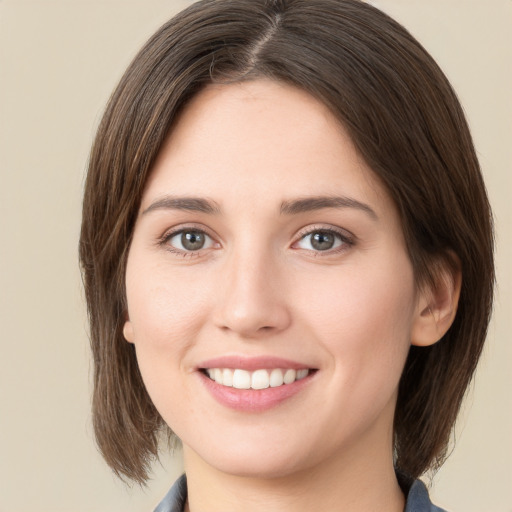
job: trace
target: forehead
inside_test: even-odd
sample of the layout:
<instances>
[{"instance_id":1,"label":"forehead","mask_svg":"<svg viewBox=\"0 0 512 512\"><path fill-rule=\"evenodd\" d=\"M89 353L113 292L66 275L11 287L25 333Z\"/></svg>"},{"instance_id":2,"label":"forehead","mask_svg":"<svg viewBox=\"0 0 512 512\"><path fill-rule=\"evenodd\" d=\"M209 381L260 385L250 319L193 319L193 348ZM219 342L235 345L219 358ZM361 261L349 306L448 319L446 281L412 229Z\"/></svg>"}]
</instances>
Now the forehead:
<instances>
[{"instance_id":1,"label":"forehead","mask_svg":"<svg viewBox=\"0 0 512 512\"><path fill-rule=\"evenodd\" d=\"M357 152L345 129L325 105L304 91L269 79L225 85L209 85L193 98L183 111L168 137L158 157L146 186L142 208L161 194L205 195L221 202L236 198L240 204L252 205L257 198L259 204L272 200L276 202L303 195L348 195L362 201L374 203L377 209L390 207L391 200L381 183Z\"/></svg>"}]
</instances>

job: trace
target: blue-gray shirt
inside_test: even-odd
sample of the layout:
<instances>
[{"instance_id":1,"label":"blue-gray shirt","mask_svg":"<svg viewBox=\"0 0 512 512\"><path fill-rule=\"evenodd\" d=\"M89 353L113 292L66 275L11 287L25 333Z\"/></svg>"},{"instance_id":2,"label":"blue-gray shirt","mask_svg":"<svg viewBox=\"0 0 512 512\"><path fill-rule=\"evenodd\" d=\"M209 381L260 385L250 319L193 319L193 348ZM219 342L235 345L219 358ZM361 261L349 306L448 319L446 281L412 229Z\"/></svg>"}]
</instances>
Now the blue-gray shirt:
<instances>
[{"instance_id":1,"label":"blue-gray shirt","mask_svg":"<svg viewBox=\"0 0 512 512\"><path fill-rule=\"evenodd\" d=\"M445 512L444 510L437 507L431 503L426 486L419 480L415 480L408 491L405 512ZM156 508L154 512L183 512L187 497L187 491L186 476L182 475L174 484L168 493Z\"/></svg>"}]
</instances>

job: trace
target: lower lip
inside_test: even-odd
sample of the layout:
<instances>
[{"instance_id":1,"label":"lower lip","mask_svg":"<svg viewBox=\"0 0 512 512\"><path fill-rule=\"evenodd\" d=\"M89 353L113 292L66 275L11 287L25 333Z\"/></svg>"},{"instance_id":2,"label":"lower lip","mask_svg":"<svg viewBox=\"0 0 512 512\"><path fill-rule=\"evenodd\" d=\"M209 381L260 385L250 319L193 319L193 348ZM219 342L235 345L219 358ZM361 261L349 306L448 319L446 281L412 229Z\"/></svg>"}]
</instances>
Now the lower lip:
<instances>
[{"instance_id":1,"label":"lower lip","mask_svg":"<svg viewBox=\"0 0 512 512\"><path fill-rule=\"evenodd\" d=\"M271 387L259 390L247 389L238 389L221 385L200 372L198 372L206 388L219 403L227 407L238 411L247 412L262 412L275 407L294 396L305 388L310 382L316 372L311 373L306 377L289 384L285 384L277 387Z\"/></svg>"}]
</instances>

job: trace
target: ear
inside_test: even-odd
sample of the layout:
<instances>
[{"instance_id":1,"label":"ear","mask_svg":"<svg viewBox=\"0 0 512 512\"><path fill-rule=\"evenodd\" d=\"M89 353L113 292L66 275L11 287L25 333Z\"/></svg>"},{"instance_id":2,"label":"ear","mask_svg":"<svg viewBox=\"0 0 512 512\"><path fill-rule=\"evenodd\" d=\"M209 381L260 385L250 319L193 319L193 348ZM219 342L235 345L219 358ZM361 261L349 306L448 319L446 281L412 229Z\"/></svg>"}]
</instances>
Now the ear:
<instances>
[{"instance_id":1,"label":"ear","mask_svg":"<svg viewBox=\"0 0 512 512\"><path fill-rule=\"evenodd\" d=\"M426 346L433 345L443 337L453 323L457 311L462 279L459 260L452 252L449 259L452 263L441 259L436 266L433 285L424 285L419 293L417 308L411 332L411 345Z\"/></svg>"},{"instance_id":2,"label":"ear","mask_svg":"<svg viewBox=\"0 0 512 512\"><path fill-rule=\"evenodd\" d=\"M133 327L131 322L128 317L128 315L126 312L126 319L123 328L123 335L127 342L132 343L134 343L134 336Z\"/></svg>"}]
</instances>

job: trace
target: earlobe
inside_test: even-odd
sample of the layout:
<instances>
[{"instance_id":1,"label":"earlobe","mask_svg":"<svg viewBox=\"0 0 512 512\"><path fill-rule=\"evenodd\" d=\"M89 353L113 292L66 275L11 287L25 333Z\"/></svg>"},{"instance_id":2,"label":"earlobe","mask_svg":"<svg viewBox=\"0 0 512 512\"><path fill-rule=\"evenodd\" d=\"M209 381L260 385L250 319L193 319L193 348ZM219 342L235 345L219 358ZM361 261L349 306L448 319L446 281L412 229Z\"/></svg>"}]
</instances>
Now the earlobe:
<instances>
[{"instance_id":1,"label":"earlobe","mask_svg":"<svg viewBox=\"0 0 512 512\"><path fill-rule=\"evenodd\" d=\"M133 327L131 322L128 318L124 323L123 330L123 335L126 340L130 343L134 343Z\"/></svg>"},{"instance_id":2,"label":"earlobe","mask_svg":"<svg viewBox=\"0 0 512 512\"><path fill-rule=\"evenodd\" d=\"M443 337L454 321L457 310L461 287L462 278L460 268L455 269L445 261L437 273L434 286L427 286L421 291L417 306L416 315L411 332L411 344L418 346L426 346L433 345Z\"/></svg>"}]
</instances>

